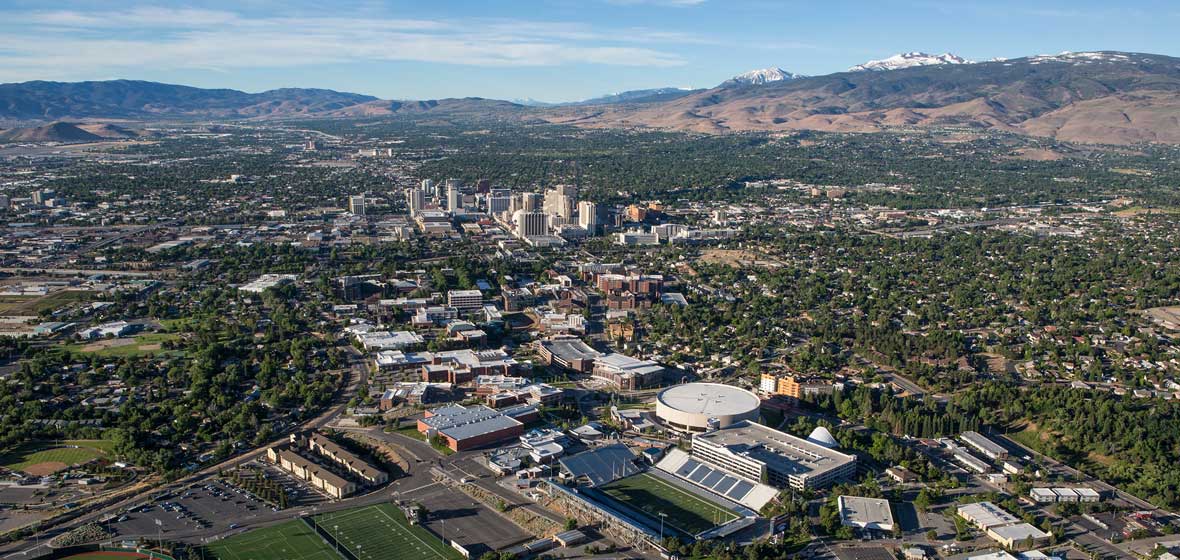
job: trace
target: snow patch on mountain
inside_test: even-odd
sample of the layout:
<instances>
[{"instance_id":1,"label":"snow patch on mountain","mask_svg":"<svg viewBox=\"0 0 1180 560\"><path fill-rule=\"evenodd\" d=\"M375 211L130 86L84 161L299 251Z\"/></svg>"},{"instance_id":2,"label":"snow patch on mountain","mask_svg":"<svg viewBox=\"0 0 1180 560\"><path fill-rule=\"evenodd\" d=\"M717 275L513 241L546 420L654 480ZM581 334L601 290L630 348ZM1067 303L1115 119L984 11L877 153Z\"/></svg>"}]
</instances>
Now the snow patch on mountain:
<instances>
[{"instance_id":1,"label":"snow patch on mountain","mask_svg":"<svg viewBox=\"0 0 1180 560\"><path fill-rule=\"evenodd\" d=\"M916 52L901 53L881 60L873 60L848 68L849 72L870 71L882 71L921 66L956 64L971 64L971 61L950 53L932 54L914 51Z\"/></svg>"},{"instance_id":2,"label":"snow patch on mountain","mask_svg":"<svg viewBox=\"0 0 1180 560\"><path fill-rule=\"evenodd\" d=\"M1107 52L1074 52L1064 51L1055 55L1045 54L1032 56L1028 57L1030 64L1037 64L1049 62L1057 62L1077 64L1129 62L1130 58L1126 55L1121 53ZM1151 59L1144 59L1146 63Z\"/></svg>"}]
</instances>

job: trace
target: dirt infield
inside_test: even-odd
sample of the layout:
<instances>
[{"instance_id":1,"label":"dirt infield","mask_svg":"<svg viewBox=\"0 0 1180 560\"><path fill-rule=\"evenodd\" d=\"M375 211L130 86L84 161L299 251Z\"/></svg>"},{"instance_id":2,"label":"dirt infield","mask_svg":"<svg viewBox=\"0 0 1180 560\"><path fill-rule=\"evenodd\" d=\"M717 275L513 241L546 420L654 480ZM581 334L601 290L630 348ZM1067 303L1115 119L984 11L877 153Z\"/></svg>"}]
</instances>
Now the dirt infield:
<instances>
[{"instance_id":1,"label":"dirt infield","mask_svg":"<svg viewBox=\"0 0 1180 560\"><path fill-rule=\"evenodd\" d=\"M135 344L137 341L133 338L117 338L99 341L85 345L81 348L85 352L97 352L106 349Z\"/></svg>"},{"instance_id":2,"label":"dirt infield","mask_svg":"<svg viewBox=\"0 0 1180 560\"><path fill-rule=\"evenodd\" d=\"M48 461L29 465L23 468L23 471L28 474L34 476L45 476L53 474L69 467L67 464L57 461Z\"/></svg>"}]
</instances>

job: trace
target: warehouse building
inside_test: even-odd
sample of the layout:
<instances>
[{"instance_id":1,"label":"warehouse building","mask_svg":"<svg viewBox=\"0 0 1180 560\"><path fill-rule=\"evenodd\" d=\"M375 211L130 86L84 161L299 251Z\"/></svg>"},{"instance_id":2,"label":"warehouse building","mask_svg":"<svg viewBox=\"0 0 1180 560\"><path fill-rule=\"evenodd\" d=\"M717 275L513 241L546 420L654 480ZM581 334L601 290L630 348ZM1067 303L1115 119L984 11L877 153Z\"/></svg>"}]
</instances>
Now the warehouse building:
<instances>
[{"instance_id":1,"label":"warehouse building","mask_svg":"<svg viewBox=\"0 0 1180 560\"><path fill-rule=\"evenodd\" d=\"M960 439L969 446L993 461L999 461L1007 458L1008 454L1006 449L985 436L974 431L967 431L960 434Z\"/></svg>"},{"instance_id":2,"label":"warehouse building","mask_svg":"<svg viewBox=\"0 0 1180 560\"><path fill-rule=\"evenodd\" d=\"M1014 550L1025 550L1042 546L1049 544L1050 536L1046 533L997 506L991 502L980 502L958 506L957 513L960 517L985 532L985 534L1005 547Z\"/></svg>"},{"instance_id":3,"label":"warehouse building","mask_svg":"<svg viewBox=\"0 0 1180 560\"><path fill-rule=\"evenodd\" d=\"M1032 488L1029 493L1030 497L1035 501L1039 503L1095 503L1100 501L1101 497L1100 493L1091 488L1085 487L1074 488L1058 487L1053 488Z\"/></svg>"},{"instance_id":4,"label":"warehouse building","mask_svg":"<svg viewBox=\"0 0 1180 560\"><path fill-rule=\"evenodd\" d=\"M823 488L854 475L856 470L856 457L839 452L826 445L798 437L749 421L742 421L728 428L693 435L692 456L751 480L764 481L775 487L798 490Z\"/></svg>"}]
</instances>

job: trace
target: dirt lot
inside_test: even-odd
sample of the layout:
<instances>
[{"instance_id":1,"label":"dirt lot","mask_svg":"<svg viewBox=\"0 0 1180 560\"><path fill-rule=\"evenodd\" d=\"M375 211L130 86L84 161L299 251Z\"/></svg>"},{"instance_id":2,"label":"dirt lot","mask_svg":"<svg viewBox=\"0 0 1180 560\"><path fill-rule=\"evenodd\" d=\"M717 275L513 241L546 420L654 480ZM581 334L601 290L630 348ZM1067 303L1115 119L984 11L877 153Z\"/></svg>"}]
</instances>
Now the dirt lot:
<instances>
[{"instance_id":1,"label":"dirt lot","mask_svg":"<svg viewBox=\"0 0 1180 560\"><path fill-rule=\"evenodd\" d=\"M1165 328L1171 330L1180 331L1180 306L1174 306L1170 307L1161 307L1148 309L1144 310L1144 314L1153 321Z\"/></svg>"},{"instance_id":2,"label":"dirt lot","mask_svg":"<svg viewBox=\"0 0 1180 560\"><path fill-rule=\"evenodd\" d=\"M781 266L781 263L750 251L731 249L705 249L699 258L699 261L710 264L718 264L735 267L750 266Z\"/></svg>"}]
</instances>

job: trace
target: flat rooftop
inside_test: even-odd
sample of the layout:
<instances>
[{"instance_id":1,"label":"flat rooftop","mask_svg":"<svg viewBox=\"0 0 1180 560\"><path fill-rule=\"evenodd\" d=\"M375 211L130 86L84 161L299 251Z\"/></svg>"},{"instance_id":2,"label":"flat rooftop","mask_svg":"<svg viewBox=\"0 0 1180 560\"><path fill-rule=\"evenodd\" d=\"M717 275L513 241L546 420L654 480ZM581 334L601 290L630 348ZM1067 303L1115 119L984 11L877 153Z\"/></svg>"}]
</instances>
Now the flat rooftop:
<instances>
[{"instance_id":1,"label":"flat rooftop","mask_svg":"<svg viewBox=\"0 0 1180 560\"><path fill-rule=\"evenodd\" d=\"M992 502L981 502L961 505L956 509L960 516L985 529L1019 522L1020 519L992 503Z\"/></svg>"},{"instance_id":2,"label":"flat rooftop","mask_svg":"<svg viewBox=\"0 0 1180 560\"><path fill-rule=\"evenodd\" d=\"M852 496L838 496L838 504L843 524L855 527L885 530L892 530L894 523L894 518L888 500L882 499Z\"/></svg>"},{"instance_id":3,"label":"flat rooftop","mask_svg":"<svg viewBox=\"0 0 1180 560\"><path fill-rule=\"evenodd\" d=\"M539 343L553 354L564 360L569 361L580 359L587 360L593 360L603 355L589 346L579 339L573 338L562 338L564 339L543 340Z\"/></svg>"},{"instance_id":4,"label":"flat rooftop","mask_svg":"<svg viewBox=\"0 0 1180 560\"><path fill-rule=\"evenodd\" d=\"M688 383L664 389L656 398L668 407L684 412L714 416L730 416L744 414L757 409L760 405L760 399L752 393L737 387L713 383Z\"/></svg>"},{"instance_id":5,"label":"flat rooftop","mask_svg":"<svg viewBox=\"0 0 1180 560\"><path fill-rule=\"evenodd\" d=\"M778 472L795 475L811 474L817 475L855 461L854 457L795 436L749 421L743 421L726 428L694 436L694 443L699 440L725 447L729 452L765 463L769 468Z\"/></svg>"},{"instance_id":6,"label":"flat rooftop","mask_svg":"<svg viewBox=\"0 0 1180 560\"><path fill-rule=\"evenodd\" d=\"M522 423L496 410L483 406L464 407L460 405L454 405L437 408L431 411L432 416L420 420L426 425L455 440L462 440L522 425Z\"/></svg>"}]
</instances>

